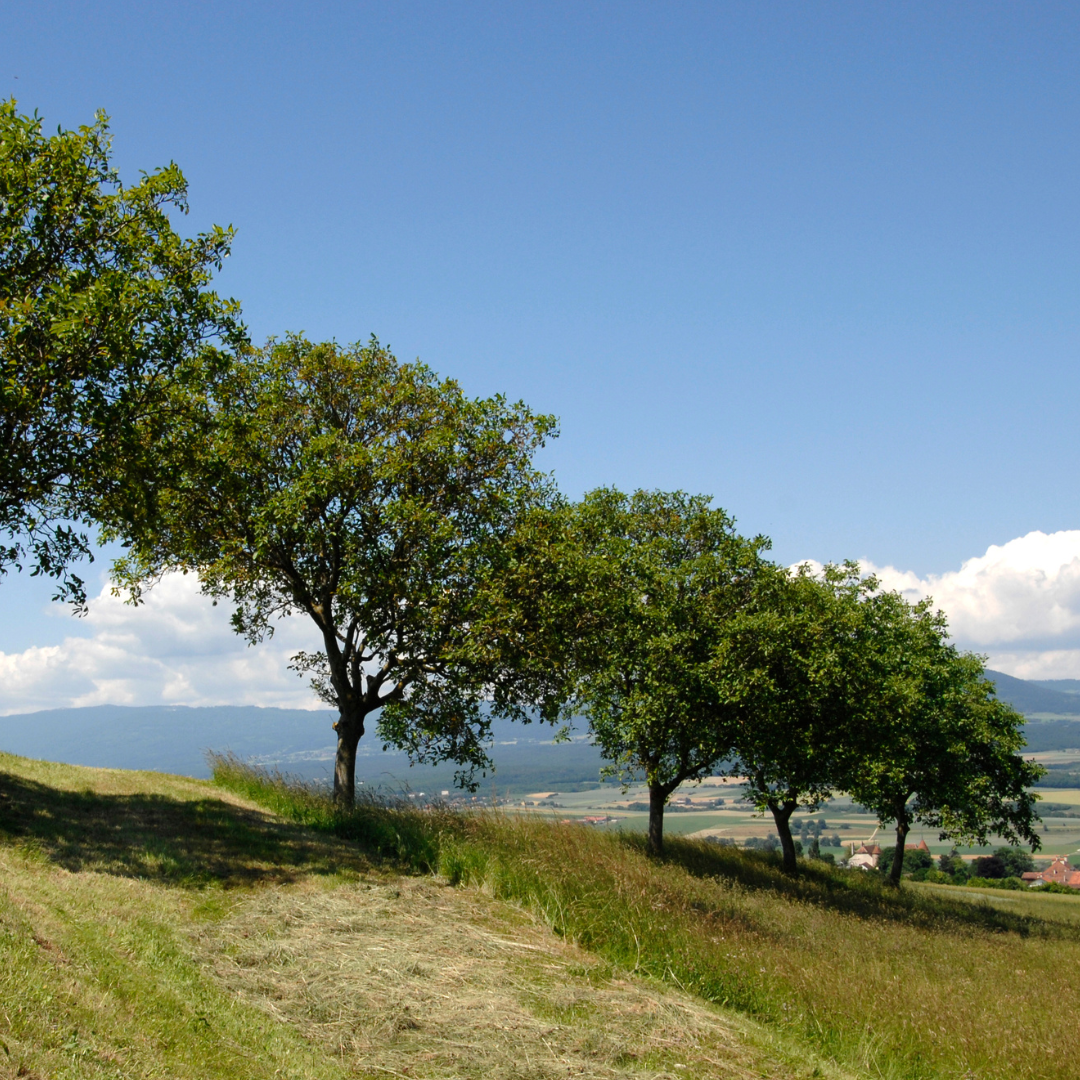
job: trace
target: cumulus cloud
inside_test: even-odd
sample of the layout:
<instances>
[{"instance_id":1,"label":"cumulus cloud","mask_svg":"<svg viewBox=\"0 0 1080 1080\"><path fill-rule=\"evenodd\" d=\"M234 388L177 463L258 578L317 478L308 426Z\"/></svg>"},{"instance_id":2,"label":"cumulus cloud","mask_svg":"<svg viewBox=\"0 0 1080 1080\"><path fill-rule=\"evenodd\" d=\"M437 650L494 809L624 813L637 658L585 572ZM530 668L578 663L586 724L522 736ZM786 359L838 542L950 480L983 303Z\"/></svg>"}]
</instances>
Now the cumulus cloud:
<instances>
[{"instance_id":1,"label":"cumulus cloud","mask_svg":"<svg viewBox=\"0 0 1080 1080\"><path fill-rule=\"evenodd\" d=\"M133 609L105 589L91 601L88 615L62 644L0 655L0 714L70 706L106 704L255 705L322 709L303 679L287 669L290 657L299 650L319 648L315 632L305 617L284 621L271 641L250 648L231 630L227 605L215 606L200 593L195 577L176 574L166 578L148 594L145 605ZM951 631L960 646L988 654L991 667L1022 678L1080 678L1080 530L1052 533L1032 532L964 562L958 570L920 577L912 572L863 560L863 568L912 600L928 595L949 617Z\"/></svg>"},{"instance_id":2,"label":"cumulus cloud","mask_svg":"<svg viewBox=\"0 0 1080 1080\"><path fill-rule=\"evenodd\" d=\"M31 648L19 653L0 653L0 714L50 708L113 704L255 705L300 708L323 708L303 680L287 669L289 658L299 650L319 647L313 628L300 618L282 621L271 640L250 648L231 630L228 607L216 606L200 592L195 577L175 574L166 577L146 595L146 602L135 609L110 593L108 587L90 601L88 613L79 625L90 634L67 637L61 645Z\"/></svg>"},{"instance_id":3,"label":"cumulus cloud","mask_svg":"<svg viewBox=\"0 0 1080 1080\"><path fill-rule=\"evenodd\" d=\"M1002 545L992 545L984 555L966 560L958 570L921 578L912 572L863 560L862 567L878 576L886 588L898 590L911 600L931 595L936 606L946 613L954 639L962 646L989 655L989 667L1026 679L1080 678L1080 529L1047 534L1036 531Z\"/></svg>"}]
</instances>

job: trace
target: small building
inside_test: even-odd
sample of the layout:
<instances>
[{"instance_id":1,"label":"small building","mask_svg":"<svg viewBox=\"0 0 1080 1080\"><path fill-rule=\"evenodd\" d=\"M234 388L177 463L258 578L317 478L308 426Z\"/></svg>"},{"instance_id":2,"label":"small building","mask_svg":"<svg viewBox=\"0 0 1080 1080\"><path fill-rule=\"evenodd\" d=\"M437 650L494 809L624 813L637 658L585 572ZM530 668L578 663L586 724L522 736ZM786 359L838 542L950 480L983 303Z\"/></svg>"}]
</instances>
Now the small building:
<instances>
[{"instance_id":1,"label":"small building","mask_svg":"<svg viewBox=\"0 0 1080 1080\"><path fill-rule=\"evenodd\" d=\"M877 868L881 853L881 847L876 844L863 844L854 853L847 862L850 867L861 868Z\"/></svg>"},{"instance_id":2,"label":"small building","mask_svg":"<svg viewBox=\"0 0 1080 1080\"><path fill-rule=\"evenodd\" d=\"M1042 871L1026 872L1022 874L1022 880L1026 882L1032 887L1040 887L1047 884L1059 884L1080 890L1080 870L1073 869L1070 865L1067 856L1060 856L1055 858L1051 865Z\"/></svg>"}]
</instances>

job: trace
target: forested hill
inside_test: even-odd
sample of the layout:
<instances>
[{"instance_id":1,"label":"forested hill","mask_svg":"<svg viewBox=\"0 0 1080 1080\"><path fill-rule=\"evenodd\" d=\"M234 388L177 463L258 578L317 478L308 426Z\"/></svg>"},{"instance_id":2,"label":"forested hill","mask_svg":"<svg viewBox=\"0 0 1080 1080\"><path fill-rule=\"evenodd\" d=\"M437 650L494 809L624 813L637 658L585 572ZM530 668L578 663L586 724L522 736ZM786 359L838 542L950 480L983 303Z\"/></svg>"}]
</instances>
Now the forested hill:
<instances>
[{"instance_id":1,"label":"forested hill","mask_svg":"<svg viewBox=\"0 0 1080 1080\"><path fill-rule=\"evenodd\" d=\"M294 775L314 779L328 779L332 772L336 736L330 725L336 717L330 711L227 706L207 707L165 706L132 707L107 705L0 716L0 751L75 765L157 771L200 777L209 777L205 751L227 751ZM499 791L532 791L546 785L569 790L597 782L601 765L600 753L578 732L570 742L553 743L551 727L495 722L491 754L497 766L495 777ZM453 789L455 766L411 767L404 753L382 750L373 717L357 752L357 778L365 783L412 790Z\"/></svg>"},{"instance_id":2,"label":"forested hill","mask_svg":"<svg viewBox=\"0 0 1080 1080\"><path fill-rule=\"evenodd\" d=\"M987 674L995 683L999 698L1010 703L1028 718L1025 728L1028 750L1035 753L1051 751L1080 749L1080 680L1031 681L1019 679L999 672L988 670Z\"/></svg>"},{"instance_id":3,"label":"forested hill","mask_svg":"<svg viewBox=\"0 0 1080 1080\"><path fill-rule=\"evenodd\" d=\"M229 750L244 758L272 756L276 761L289 761L330 749L336 739L331 726L335 717L330 711L230 706L204 707L103 705L90 707L59 709L0 717L0 750L25 756L87 766L162 771L201 777L210 775L203 756L206 749Z\"/></svg>"},{"instance_id":4,"label":"forested hill","mask_svg":"<svg viewBox=\"0 0 1080 1080\"><path fill-rule=\"evenodd\" d=\"M998 697L1007 702L1023 714L1049 714L1080 717L1080 680L1029 681L1016 678L997 671L988 670L987 675L996 685Z\"/></svg>"}]
</instances>

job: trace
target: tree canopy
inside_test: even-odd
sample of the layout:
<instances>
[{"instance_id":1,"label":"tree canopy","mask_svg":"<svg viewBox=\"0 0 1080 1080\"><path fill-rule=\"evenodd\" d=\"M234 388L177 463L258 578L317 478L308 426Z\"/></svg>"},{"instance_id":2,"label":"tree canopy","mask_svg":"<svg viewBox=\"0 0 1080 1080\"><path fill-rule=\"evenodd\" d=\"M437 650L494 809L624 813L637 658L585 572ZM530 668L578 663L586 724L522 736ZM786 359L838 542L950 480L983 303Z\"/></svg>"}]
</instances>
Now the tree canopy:
<instances>
[{"instance_id":1,"label":"tree canopy","mask_svg":"<svg viewBox=\"0 0 1080 1080\"><path fill-rule=\"evenodd\" d=\"M980 657L960 652L948 642L945 615L933 610L930 599L912 605L894 591L872 596L863 607L868 629L862 651L859 694L865 719L861 727L864 743L852 762L847 789L855 800L878 814L880 820L896 823L896 846L889 873L894 884L900 881L906 836L916 821L939 830L941 838L985 845L992 832L1013 843L1023 840L1038 848L1036 797L1029 789L1044 771L1040 765L1023 759L1022 715L996 698Z\"/></svg>"},{"instance_id":2,"label":"tree canopy","mask_svg":"<svg viewBox=\"0 0 1080 1080\"><path fill-rule=\"evenodd\" d=\"M0 102L0 535L0 574L27 562L33 573L56 577L59 595L81 603L85 592L71 562L91 552L84 529L94 521L118 523L133 514L143 514L155 464L153 428L164 423L164 383L195 356L206 362L205 350L215 345L234 346L244 338L237 305L208 289L212 273L229 253L233 231L217 227L185 240L172 228L167 211L187 212L187 184L175 163L144 175L136 185L124 186L110 160L110 134L104 113L90 125L46 136L39 117L19 115L15 100Z\"/></svg>"},{"instance_id":3,"label":"tree canopy","mask_svg":"<svg viewBox=\"0 0 1080 1080\"><path fill-rule=\"evenodd\" d=\"M526 719L535 698L516 653L523 639L501 582L509 562L521 554L516 527L527 511L550 497L550 483L532 466L532 455L555 430L554 420L499 398L471 400L450 380L441 381L424 365L400 363L377 342L345 348L291 337L251 352L196 394L187 394L188 429L161 450L175 465L174 483L162 491L154 525L140 534L119 572L134 593L168 570L196 571L207 594L235 604L234 626L252 642L272 632L276 617L300 611L315 623L322 647L296 657L296 669L310 673L317 693L338 710L335 796L352 802L356 751L368 715L381 708L380 735L418 760L453 759L467 771L487 764L484 742L492 714Z\"/></svg>"},{"instance_id":4,"label":"tree canopy","mask_svg":"<svg viewBox=\"0 0 1080 1080\"><path fill-rule=\"evenodd\" d=\"M857 712L852 680L858 665L860 602L875 582L861 578L856 565L828 566L819 577L806 565L794 571L774 566L758 575L750 602L728 624L715 652L712 674L721 696L737 709L738 721L733 738L731 771L746 777L746 798L772 814L782 846L785 870L796 873L796 850L789 823L796 808L816 809L845 783Z\"/></svg>"},{"instance_id":5,"label":"tree canopy","mask_svg":"<svg viewBox=\"0 0 1080 1080\"><path fill-rule=\"evenodd\" d=\"M649 847L658 854L663 846L663 811L668 798L679 784L708 775L731 748L733 715L710 676L710 662L727 623L749 599L768 541L764 538L745 539L735 532L733 520L704 497L675 493L639 491L629 496L611 488L588 494L574 512L574 543L568 551L577 597L570 698L588 717L593 739L611 763L611 771L624 777L643 775L650 791Z\"/></svg>"}]
</instances>

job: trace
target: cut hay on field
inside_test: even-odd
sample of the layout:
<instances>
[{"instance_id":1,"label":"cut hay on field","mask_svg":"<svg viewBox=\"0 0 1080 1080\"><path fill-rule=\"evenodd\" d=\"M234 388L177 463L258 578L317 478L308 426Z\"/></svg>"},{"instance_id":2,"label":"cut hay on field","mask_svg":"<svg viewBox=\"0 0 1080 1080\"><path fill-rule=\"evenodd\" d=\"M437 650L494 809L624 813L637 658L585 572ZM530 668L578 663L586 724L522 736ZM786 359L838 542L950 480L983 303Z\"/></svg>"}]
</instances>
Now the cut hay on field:
<instances>
[{"instance_id":1,"label":"cut hay on field","mask_svg":"<svg viewBox=\"0 0 1080 1080\"><path fill-rule=\"evenodd\" d=\"M472 889L453 889L432 879L404 879L392 885L358 883L328 891L310 889L266 890L240 903L225 921L206 929L201 945L218 978L248 1001L301 1030L310 1041L334 1050L347 1068L389 1075L504 1078L712 1076L738 1078L768 1076L717 1012L698 1000L652 982L613 976L608 966L520 914Z\"/></svg>"}]
</instances>

